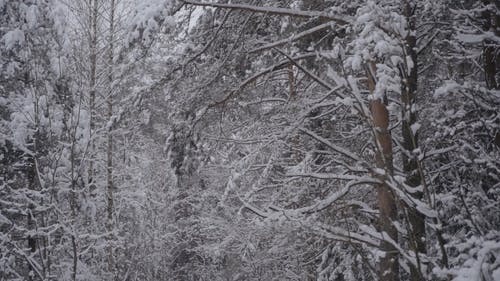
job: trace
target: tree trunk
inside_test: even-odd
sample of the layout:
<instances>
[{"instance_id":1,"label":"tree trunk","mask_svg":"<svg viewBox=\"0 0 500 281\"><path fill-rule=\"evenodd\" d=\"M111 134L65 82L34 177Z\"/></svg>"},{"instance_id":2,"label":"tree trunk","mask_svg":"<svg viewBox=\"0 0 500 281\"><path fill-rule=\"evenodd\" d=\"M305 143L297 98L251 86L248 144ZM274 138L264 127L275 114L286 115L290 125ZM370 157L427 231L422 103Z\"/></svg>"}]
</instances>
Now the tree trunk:
<instances>
[{"instance_id":1,"label":"tree trunk","mask_svg":"<svg viewBox=\"0 0 500 281\"><path fill-rule=\"evenodd\" d=\"M392 141L389 129L389 114L386 105L386 101L373 98L370 103L376 146L377 144L376 161L377 167L385 171L385 175L378 176L382 183L377 186L377 198L380 215L379 221L380 231L387 235L387 238L396 242L398 241L398 233L393 223L397 218L397 208L394 196L389 187L385 182L388 175L392 174L393 169ZM381 248L385 255L379 259L379 270L380 280L389 281L395 281L399 280L399 268L398 251L392 244L386 241L382 241ZM368 79L369 92L373 96L376 84L376 80L374 76L376 72L376 67L374 63L369 64Z\"/></svg>"},{"instance_id":2,"label":"tree trunk","mask_svg":"<svg viewBox=\"0 0 500 281\"><path fill-rule=\"evenodd\" d=\"M408 34L405 40L405 53L408 58L405 66L402 70L402 91L401 95L402 109L402 128L403 148L405 152L402 154L403 170L406 175L406 180L405 184L412 187L417 187L422 185L422 179L423 175L420 174L418 159L414 152L418 147L418 134L411 129L417 122L417 112L415 107L417 90L418 74L418 55L416 49L416 41L415 18L409 1L405 1L403 11L408 23ZM426 243L425 216L419 212L413 207L405 206L408 210L408 218L410 226L410 239L409 243L410 247L416 256L417 266L410 266L410 281L418 281L422 280L421 256L426 254ZM411 195L417 200L423 200L423 192L419 191Z\"/></svg>"},{"instance_id":3,"label":"tree trunk","mask_svg":"<svg viewBox=\"0 0 500 281\"><path fill-rule=\"evenodd\" d=\"M93 138L93 134L95 130L95 108L96 86L97 51L97 38L98 8L98 0L88 1L93 3L89 14L89 22L91 26L90 29L89 40L90 58L89 56L90 64L90 79L89 108L89 134L90 146L88 174L88 184L91 192L91 194L94 188L93 178L94 170L93 164L94 158L94 152L95 148Z\"/></svg>"},{"instance_id":4,"label":"tree trunk","mask_svg":"<svg viewBox=\"0 0 500 281\"><path fill-rule=\"evenodd\" d=\"M294 100L296 97L296 91L295 80L294 71L294 67L292 63L291 62L288 66L288 70L289 88L289 93L290 99Z\"/></svg>"},{"instance_id":5,"label":"tree trunk","mask_svg":"<svg viewBox=\"0 0 500 281\"><path fill-rule=\"evenodd\" d=\"M486 39L483 43L483 61L485 76L485 80L486 84L489 89L499 89L496 76L497 74L497 68L500 63L500 56L497 45L494 41L490 39ZM494 4L492 4L490 0L483 0L484 9L485 8L481 14L482 22L482 28L484 32L493 32L496 36L500 36L500 16L497 11L493 11L489 8L493 5L496 6L498 11L500 4L497 0Z\"/></svg>"},{"instance_id":6,"label":"tree trunk","mask_svg":"<svg viewBox=\"0 0 500 281\"><path fill-rule=\"evenodd\" d=\"M114 78L113 75L113 56L114 46L113 42L114 38L114 25L115 5L115 1L111 0L110 13L110 18L109 43L108 64L109 70L108 75L109 89L107 101L108 110L107 113L108 126L107 135L107 217L108 221L107 222L108 232L111 234L113 230L113 188L113 138L112 132L113 128L113 92L114 94L113 83ZM113 245L108 245L108 272L114 276L114 266Z\"/></svg>"}]
</instances>

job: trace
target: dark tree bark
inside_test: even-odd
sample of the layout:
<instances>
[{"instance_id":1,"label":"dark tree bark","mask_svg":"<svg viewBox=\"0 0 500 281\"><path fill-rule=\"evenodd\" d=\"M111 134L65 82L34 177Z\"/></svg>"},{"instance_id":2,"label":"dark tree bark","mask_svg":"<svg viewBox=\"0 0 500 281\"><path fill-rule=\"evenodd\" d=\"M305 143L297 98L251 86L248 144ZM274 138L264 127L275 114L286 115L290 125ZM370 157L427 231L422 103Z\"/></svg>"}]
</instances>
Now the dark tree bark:
<instances>
[{"instance_id":1,"label":"dark tree bark","mask_svg":"<svg viewBox=\"0 0 500 281\"><path fill-rule=\"evenodd\" d=\"M406 66L402 67L402 92L401 96L402 108L402 128L403 148L406 152L402 154L403 166L403 170L406 175L406 184L411 187L417 187L422 185L422 177L418 165L418 156L413 153L418 147L418 133L413 131L412 128L417 122L417 111L415 107L417 94L418 72L418 63L417 44L415 24L415 11L409 1L405 1L403 5L403 14L406 18L408 22L408 33L405 39L405 50L406 56L410 58L407 62ZM421 256L426 254L426 241L425 216L419 212L413 207L406 206L408 210L408 218L410 226L410 238L409 245L416 256L417 266L410 266L410 281L416 281L422 280ZM417 200L422 200L424 195L423 191L417 191L411 195Z\"/></svg>"},{"instance_id":2,"label":"dark tree bark","mask_svg":"<svg viewBox=\"0 0 500 281\"><path fill-rule=\"evenodd\" d=\"M387 176L393 173L393 163L392 140L389 128L389 115L386 102L385 100L372 98L370 106L375 134L375 142L377 146L376 157L376 163L378 168L384 170L386 174L377 176L382 183L377 185L377 200L380 213L379 222L380 231L387 235L387 238L397 242L398 238L397 230L393 223L397 218L397 208L394 195L391 191L389 186L385 183ZM380 259L379 266L379 270L380 280L389 281L399 281L399 255L397 249L390 243L385 240L381 242L381 249L385 255ZM368 76L368 85L370 94L374 94L376 84L376 80L374 76L376 66L373 62L369 67Z\"/></svg>"},{"instance_id":3,"label":"dark tree bark","mask_svg":"<svg viewBox=\"0 0 500 281\"><path fill-rule=\"evenodd\" d=\"M497 80L497 74L500 63L500 55L498 46L492 39L485 39L483 43L483 63L485 75L485 80L486 84L489 89L500 89ZM500 1L496 0L492 1L488 0L483 0L484 9L481 15L482 28L484 32L493 32L496 36L500 36L500 15L498 11L500 8Z\"/></svg>"}]
</instances>

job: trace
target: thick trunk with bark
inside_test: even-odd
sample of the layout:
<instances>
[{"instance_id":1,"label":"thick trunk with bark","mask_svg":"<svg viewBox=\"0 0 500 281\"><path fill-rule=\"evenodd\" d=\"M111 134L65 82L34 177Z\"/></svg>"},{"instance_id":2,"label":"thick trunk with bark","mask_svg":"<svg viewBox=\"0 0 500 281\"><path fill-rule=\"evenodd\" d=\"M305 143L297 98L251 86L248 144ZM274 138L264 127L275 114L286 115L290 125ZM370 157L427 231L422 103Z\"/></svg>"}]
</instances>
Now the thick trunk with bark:
<instances>
[{"instance_id":1,"label":"thick trunk with bark","mask_svg":"<svg viewBox=\"0 0 500 281\"><path fill-rule=\"evenodd\" d=\"M377 186L377 200L380 213L379 222L380 231L387 235L387 239L398 242L398 233L396 228L393 223L397 218L397 208L395 198L390 188L385 182L388 175L392 174L393 170L393 164L392 141L389 129L389 113L385 101L374 98L370 103L370 107L373 121L375 142L377 147L376 158L377 167L385 171L385 175L378 175L379 179L382 183ZM380 280L389 281L395 281L399 280L399 255L397 249L390 243L382 240L381 249L384 253L379 262L379 270ZM370 92L373 96L376 84L376 80L373 76L376 71L374 62L369 67L368 80L368 84Z\"/></svg>"}]
</instances>

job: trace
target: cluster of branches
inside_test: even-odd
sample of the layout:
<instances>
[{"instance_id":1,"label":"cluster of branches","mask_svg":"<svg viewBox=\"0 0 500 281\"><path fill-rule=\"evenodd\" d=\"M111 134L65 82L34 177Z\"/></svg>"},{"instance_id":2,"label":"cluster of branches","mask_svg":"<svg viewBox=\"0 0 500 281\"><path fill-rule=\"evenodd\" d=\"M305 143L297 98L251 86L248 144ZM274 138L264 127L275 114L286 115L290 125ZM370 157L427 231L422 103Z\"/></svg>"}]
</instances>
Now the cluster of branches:
<instances>
[{"instance_id":1,"label":"cluster of branches","mask_svg":"<svg viewBox=\"0 0 500 281\"><path fill-rule=\"evenodd\" d=\"M429 280L452 277L460 280L472 272L481 278L495 278L498 267L498 222L485 224L478 221L492 220L498 207L498 147L497 143L498 119L497 68L498 58L496 4L487 1L462 4L443 1L436 3L425 1L356 1L348 4L341 1L306 1L300 2L254 1L250 3L235 3L184 1L185 5L194 9L210 7L207 18L225 15L221 21L201 23L212 27L211 39L200 42L199 53L192 59L200 64L212 60L216 62L193 73L210 72L209 76L195 89L204 99L194 98L200 107L192 123L222 159L209 161L208 165L231 167L220 204L244 207L238 212L244 219L282 224L284 232L277 231L272 243L285 239L290 224L316 242L318 247L299 248L297 255L304 255L301 266L317 262L318 267L296 269L296 278L337 278L393 280ZM472 255L465 258L459 247L472 244L481 257ZM344 256L353 259L351 267L341 262ZM338 245L345 245L339 252L331 252ZM488 265L484 264L486 256L494 257ZM309 260L322 249L324 255ZM489 210L479 210L482 204L488 204ZM481 181L479 174L488 176ZM286 256L282 262L291 262Z\"/></svg>"}]
</instances>

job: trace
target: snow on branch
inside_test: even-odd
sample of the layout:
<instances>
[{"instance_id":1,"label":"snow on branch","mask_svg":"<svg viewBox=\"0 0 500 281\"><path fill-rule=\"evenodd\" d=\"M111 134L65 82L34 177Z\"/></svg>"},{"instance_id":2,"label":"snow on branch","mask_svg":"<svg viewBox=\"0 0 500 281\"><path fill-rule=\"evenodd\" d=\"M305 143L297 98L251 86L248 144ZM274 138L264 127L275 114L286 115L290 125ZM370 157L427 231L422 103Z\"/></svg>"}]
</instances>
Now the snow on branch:
<instances>
[{"instance_id":1,"label":"snow on branch","mask_svg":"<svg viewBox=\"0 0 500 281\"><path fill-rule=\"evenodd\" d=\"M363 160L354 153L344 148L334 144L326 139L305 128L299 128L299 130L308 135L314 139L326 145L330 148L338 153L343 155L353 160L360 162L364 162L364 160Z\"/></svg>"},{"instance_id":2,"label":"snow on branch","mask_svg":"<svg viewBox=\"0 0 500 281\"><path fill-rule=\"evenodd\" d=\"M356 181L351 181L344 186L343 188L332 193L322 200L317 202L313 205L301 208L295 211L305 214L317 212L321 211L327 208L336 202L344 197L350 191L351 187L369 182L373 182L374 179L370 178L361 178ZM373 213L374 211L370 209L368 205L361 202L354 202L352 201L345 205L351 205L355 204Z\"/></svg>"},{"instance_id":3,"label":"snow on branch","mask_svg":"<svg viewBox=\"0 0 500 281\"><path fill-rule=\"evenodd\" d=\"M283 8L267 7L262 7L250 5L238 4L230 4L212 3L192 1L188 0L182 1L186 4L201 6L215 7L219 8L234 9L244 10L254 12L275 15L287 16L307 18L318 18L323 20L332 21L342 25L350 24L353 21L349 18L344 16L334 15L329 14L324 12L316 11L306 11Z\"/></svg>"},{"instance_id":4,"label":"snow on branch","mask_svg":"<svg viewBox=\"0 0 500 281\"><path fill-rule=\"evenodd\" d=\"M263 70L253 75L242 82L236 89L232 91L221 100L217 101L213 103L208 106L209 108L218 106L223 105L232 98L236 95L248 85L265 75L275 71L283 68L288 65L289 61L288 60L284 60ZM295 60L299 60L314 57L317 55L313 53L309 53L300 55L294 57Z\"/></svg>"},{"instance_id":5,"label":"snow on branch","mask_svg":"<svg viewBox=\"0 0 500 281\"><path fill-rule=\"evenodd\" d=\"M367 245L371 247L379 247L380 243L377 239L373 239L371 236L356 232L343 229L339 227L335 227L323 224L318 223L310 225L310 229L318 234L323 236L327 238L343 242L347 242L362 245Z\"/></svg>"},{"instance_id":6,"label":"snow on branch","mask_svg":"<svg viewBox=\"0 0 500 281\"><path fill-rule=\"evenodd\" d=\"M381 232L376 229L372 226L364 225L359 225L360 232L365 234L372 239L381 241L378 243L386 242L392 245L399 253L404 260L416 268L417 266L417 262L415 254L402 248L402 247L385 232ZM419 258L423 259L428 260L424 255L420 255ZM409 267L402 267L402 268L409 272Z\"/></svg>"},{"instance_id":7,"label":"snow on branch","mask_svg":"<svg viewBox=\"0 0 500 281\"><path fill-rule=\"evenodd\" d=\"M351 180L362 181L366 183L378 183L380 182L373 178L363 178L358 176L345 174L322 173L321 173L289 173L285 175L288 177L303 177L319 179L328 180L330 179L335 180Z\"/></svg>"},{"instance_id":8,"label":"snow on branch","mask_svg":"<svg viewBox=\"0 0 500 281\"><path fill-rule=\"evenodd\" d=\"M405 188L404 182L398 182L397 178L393 178L385 183L394 191L395 195L399 198L409 206L410 206L421 214L428 218L438 218L438 213L427 204L419 200L414 198L407 193L403 191L400 187L404 187L402 188L407 189L409 188Z\"/></svg>"},{"instance_id":9,"label":"snow on branch","mask_svg":"<svg viewBox=\"0 0 500 281\"><path fill-rule=\"evenodd\" d=\"M249 51L248 53L254 53L269 49L283 45L297 40L301 38L322 30L326 29L332 26L331 22L329 22L314 27L305 31L299 33L287 38L274 42L269 43Z\"/></svg>"}]
</instances>

